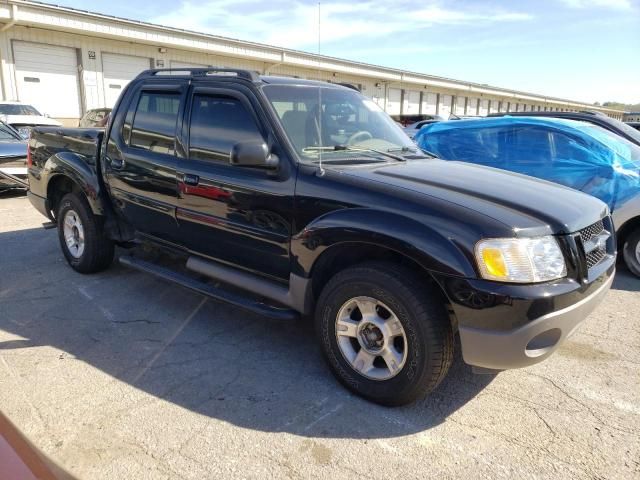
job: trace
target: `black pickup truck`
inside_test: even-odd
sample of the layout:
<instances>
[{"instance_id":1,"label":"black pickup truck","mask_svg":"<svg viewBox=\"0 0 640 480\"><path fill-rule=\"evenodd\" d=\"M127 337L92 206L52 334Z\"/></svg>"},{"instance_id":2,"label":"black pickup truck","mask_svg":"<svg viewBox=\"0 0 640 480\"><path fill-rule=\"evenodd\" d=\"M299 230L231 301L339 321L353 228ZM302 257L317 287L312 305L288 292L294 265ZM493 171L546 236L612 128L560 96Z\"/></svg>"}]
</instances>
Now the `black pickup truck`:
<instances>
[{"instance_id":1,"label":"black pickup truck","mask_svg":"<svg viewBox=\"0 0 640 480\"><path fill-rule=\"evenodd\" d=\"M418 148L374 102L349 87L299 79L262 76L243 70L191 69L183 71L149 70L136 77L123 92L105 129L34 128L29 142L29 197L34 206L58 225L60 245L70 266L82 273L94 273L110 266L116 245L130 247L144 242L176 253L185 263L172 267L134 255L120 255L120 262L253 312L283 319L312 316L327 363L346 387L371 400L388 405L404 404L428 393L445 377L452 360L455 334L459 332L463 359L481 372L528 366L548 357L604 297L614 278L616 248L607 207L595 198L561 186L492 168L439 160Z\"/></svg>"}]
</instances>

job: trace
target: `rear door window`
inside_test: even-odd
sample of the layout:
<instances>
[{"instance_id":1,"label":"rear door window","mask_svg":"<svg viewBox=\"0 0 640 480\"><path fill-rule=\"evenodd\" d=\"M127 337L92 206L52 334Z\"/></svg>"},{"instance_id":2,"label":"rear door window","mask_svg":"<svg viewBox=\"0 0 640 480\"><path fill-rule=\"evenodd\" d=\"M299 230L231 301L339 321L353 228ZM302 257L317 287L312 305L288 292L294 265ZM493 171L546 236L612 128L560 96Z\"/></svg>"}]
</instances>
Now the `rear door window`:
<instances>
[{"instance_id":1,"label":"rear door window","mask_svg":"<svg viewBox=\"0 0 640 480\"><path fill-rule=\"evenodd\" d=\"M177 93L157 92L144 92L140 95L134 117L130 139L130 146L148 150L159 153L175 154L175 143L176 127L181 95Z\"/></svg>"}]
</instances>

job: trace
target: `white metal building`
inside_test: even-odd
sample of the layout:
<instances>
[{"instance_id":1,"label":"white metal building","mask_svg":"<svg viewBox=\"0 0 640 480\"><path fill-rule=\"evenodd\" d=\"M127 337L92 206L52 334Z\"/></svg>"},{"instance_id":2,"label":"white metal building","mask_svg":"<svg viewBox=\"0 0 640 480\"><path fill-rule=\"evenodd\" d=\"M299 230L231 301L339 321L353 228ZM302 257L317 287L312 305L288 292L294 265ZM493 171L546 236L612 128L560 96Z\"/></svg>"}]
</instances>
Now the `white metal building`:
<instances>
[{"instance_id":1,"label":"white metal building","mask_svg":"<svg viewBox=\"0 0 640 480\"><path fill-rule=\"evenodd\" d=\"M33 104L36 108L68 125L77 125L77 120L88 109L112 106L127 83L144 69L164 67L207 66L244 68L266 73L354 84L392 115L440 114L481 115L496 112L541 110L599 110L615 118L622 118L623 112L578 102L394 69L177 29L25 0L5 0L0 6L0 69L2 98Z\"/></svg>"}]
</instances>

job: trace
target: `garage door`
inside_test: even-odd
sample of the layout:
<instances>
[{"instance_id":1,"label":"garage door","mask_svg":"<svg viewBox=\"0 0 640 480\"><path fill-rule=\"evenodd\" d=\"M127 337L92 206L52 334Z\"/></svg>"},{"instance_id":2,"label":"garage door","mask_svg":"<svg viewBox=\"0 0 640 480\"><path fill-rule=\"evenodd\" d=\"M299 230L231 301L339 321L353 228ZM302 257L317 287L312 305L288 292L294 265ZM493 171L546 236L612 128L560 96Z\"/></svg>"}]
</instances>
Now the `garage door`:
<instances>
[{"instance_id":1,"label":"garage door","mask_svg":"<svg viewBox=\"0 0 640 480\"><path fill-rule=\"evenodd\" d=\"M78 74L76 50L71 48L25 42L15 41L13 47L18 95L20 101L35 106L42 113L55 118L80 118L80 100L78 82Z\"/></svg>"},{"instance_id":2,"label":"garage door","mask_svg":"<svg viewBox=\"0 0 640 480\"><path fill-rule=\"evenodd\" d=\"M435 115L437 110L437 93L427 93L423 95L422 109L421 113L426 114Z\"/></svg>"},{"instance_id":3,"label":"garage door","mask_svg":"<svg viewBox=\"0 0 640 480\"><path fill-rule=\"evenodd\" d=\"M469 98L468 104L467 107L467 115L469 115L473 116L477 115L478 105L478 99L476 98Z\"/></svg>"},{"instance_id":4,"label":"garage door","mask_svg":"<svg viewBox=\"0 0 640 480\"><path fill-rule=\"evenodd\" d=\"M399 115L401 112L401 101L402 91L399 89L389 88L388 93L387 105L386 112L390 115Z\"/></svg>"},{"instance_id":5,"label":"garage door","mask_svg":"<svg viewBox=\"0 0 640 480\"><path fill-rule=\"evenodd\" d=\"M107 53L102 53L102 58L105 98L105 107L113 107L120 94L126 85L142 71L150 68L150 60L149 58Z\"/></svg>"},{"instance_id":6,"label":"garage door","mask_svg":"<svg viewBox=\"0 0 640 480\"><path fill-rule=\"evenodd\" d=\"M478 114L481 116L486 116L489 112L488 113L489 105L489 100L481 100L480 103Z\"/></svg>"},{"instance_id":7,"label":"garage door","mask_svg":"<svg viewBox=\"0 0 640 480\"><path fill-rule=\"evenodd\" d=\"M446 118L448 118L451 112L451 108L453 97L450 95L444 95L440 94L440 103L438 111L438 114Z\"/></svg>"},{"instance_id":8,"label":"garage door","mask_svg":"<svg viewBox=\"0 0 640 480\"><path fill-rule=\"evenodd\" d=\"M402 113L406 115L420 114L420 91L414 91L406 90L405 93Z\"/></svg>"},{"instance_id":9,"label":"garage door","mask_svg":"<svg viewBox=\"0 0 640 480\"><path fill-rule=\"evenodd\" d=\"M459 97L456 97L455 108L455 114L460 115L465 115L466 97L461 96L457 96Z\"/></svg>"}]
</instances>

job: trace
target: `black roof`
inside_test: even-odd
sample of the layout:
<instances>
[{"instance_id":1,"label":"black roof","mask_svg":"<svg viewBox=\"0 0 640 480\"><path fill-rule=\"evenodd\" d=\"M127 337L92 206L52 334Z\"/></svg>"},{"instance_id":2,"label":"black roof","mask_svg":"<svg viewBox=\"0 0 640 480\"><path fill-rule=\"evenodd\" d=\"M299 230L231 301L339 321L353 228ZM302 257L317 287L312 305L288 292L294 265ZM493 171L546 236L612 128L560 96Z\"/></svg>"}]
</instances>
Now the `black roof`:
<instances>
[{"instance_id":1,"label":"black roof","mask_svg":"<svg viewBox=\"0 0 640 480\"><path fill-rule=\"evenodd\" d=\"M355 86L344 84L336 84L324 81L303 79L294 77L286 77L263 75L251 70L227 68L207 67L185 67L181 68L149 69L142 72L135 78L159 78L168 76L201 78L204 77L237 78L246 80L255 83L262 83L278 85L294 85L332 87L337 89L348 88L358 90Z\"/></svg>"}]
</instances>

